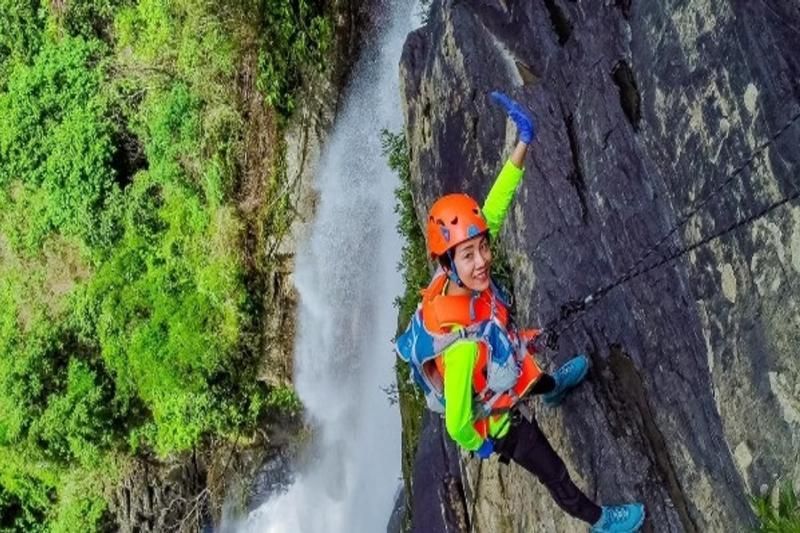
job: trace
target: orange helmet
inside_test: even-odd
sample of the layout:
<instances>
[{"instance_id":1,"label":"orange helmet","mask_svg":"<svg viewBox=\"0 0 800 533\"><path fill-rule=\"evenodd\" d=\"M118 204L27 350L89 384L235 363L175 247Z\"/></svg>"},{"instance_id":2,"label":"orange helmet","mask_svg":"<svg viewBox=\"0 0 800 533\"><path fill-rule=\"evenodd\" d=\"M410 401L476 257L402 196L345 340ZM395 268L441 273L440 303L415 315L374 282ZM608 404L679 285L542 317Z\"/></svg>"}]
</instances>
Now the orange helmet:
<instances>
[{"instance_id":1,"label":"orange helmet","mask_svg":"<svg viewBox=\"0 0 800 533\"><path fill-rule=\"evenodd\" d=\"M434 203L430 210L427 223L427 244L430 257L434 259L442 255L462 242L488 231L488 226L479 206L475 200L463 193L448 194L440 198Z\"/></svg>"}]
</instances>

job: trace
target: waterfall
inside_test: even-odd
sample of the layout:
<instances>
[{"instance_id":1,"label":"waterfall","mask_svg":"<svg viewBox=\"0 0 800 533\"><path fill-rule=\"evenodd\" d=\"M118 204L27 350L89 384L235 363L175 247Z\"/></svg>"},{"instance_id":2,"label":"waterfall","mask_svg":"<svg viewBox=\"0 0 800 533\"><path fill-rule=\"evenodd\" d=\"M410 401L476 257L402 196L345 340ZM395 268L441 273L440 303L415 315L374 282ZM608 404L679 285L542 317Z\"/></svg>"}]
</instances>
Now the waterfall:
<instances>
[{"instance_id":1,"label":"waterfall","mask_svg":"<svg viewBox=\"0 0 800 533\"><path fill-rule=\"evenodd\" d=\"M405 36L415 27L416 8L410 0L386 3L392 11L354 70L354 76L328 142L323 151L315 183L320 198L308 241L298 245L295 278L300 299L295 346L295 384L315 433L309 459L297 471L292 485L253 511L239 529L247 532L292 533L385 532L401 477L399 412L382 389L394 382L394 356L390 342L396 327L396 310L392 303L403 287L397 268L402 242L396 231L394 190L398 182L381 151L380 132L385 128L395 132L402 128L398 65Z\"/></svg>"}]
</instances>

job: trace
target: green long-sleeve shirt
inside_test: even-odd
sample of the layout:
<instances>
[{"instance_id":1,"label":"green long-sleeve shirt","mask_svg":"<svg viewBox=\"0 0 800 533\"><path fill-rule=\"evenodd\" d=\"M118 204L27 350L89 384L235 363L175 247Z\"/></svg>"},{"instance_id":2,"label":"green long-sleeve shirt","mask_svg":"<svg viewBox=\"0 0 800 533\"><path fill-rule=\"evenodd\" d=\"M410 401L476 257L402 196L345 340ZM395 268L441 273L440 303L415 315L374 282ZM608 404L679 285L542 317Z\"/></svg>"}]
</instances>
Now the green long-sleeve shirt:
<instances>
[{"instance_id":1,"label":"green long-sleeve shirt","mask_svg":"<svg viewBox=\"0 0 800 533\"><path fill-rule=\"evenodd\" d=\"M445 412L445 422L448 433L459 445L468 450L476 450L481 446L483 439L473 426L473 394L472 377L478 354L478 345L477 341L463 340L455 343L443 353L445 373L444 380ZM497 236L523 176L524 171L509 161L503 167L485 200L482 210L492 238ZM489 434L493 437L501 437L508 431L507 414L494 421L490 417Z\"/></svg>"}]
</instances>

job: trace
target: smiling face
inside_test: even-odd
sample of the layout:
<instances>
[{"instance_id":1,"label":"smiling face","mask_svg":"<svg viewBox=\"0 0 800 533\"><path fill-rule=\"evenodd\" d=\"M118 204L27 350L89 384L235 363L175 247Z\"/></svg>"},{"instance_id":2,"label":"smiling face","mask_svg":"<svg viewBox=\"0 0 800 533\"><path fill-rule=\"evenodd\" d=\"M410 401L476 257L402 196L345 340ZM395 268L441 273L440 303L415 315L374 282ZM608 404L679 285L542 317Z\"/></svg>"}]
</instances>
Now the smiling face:
<instances>
[{"instance_id":1,"label":"smiling face","mask_svg":"<svg viewBox=\"0 0 800 533\"><path fill-rule=\"evenodd\" d=\"M482 291L488 288L490 284L490 269L492 257L488 239L485 233L457 245L453 254L457 273L466 288L476 291Z\"/></svg>"}]
</instances>

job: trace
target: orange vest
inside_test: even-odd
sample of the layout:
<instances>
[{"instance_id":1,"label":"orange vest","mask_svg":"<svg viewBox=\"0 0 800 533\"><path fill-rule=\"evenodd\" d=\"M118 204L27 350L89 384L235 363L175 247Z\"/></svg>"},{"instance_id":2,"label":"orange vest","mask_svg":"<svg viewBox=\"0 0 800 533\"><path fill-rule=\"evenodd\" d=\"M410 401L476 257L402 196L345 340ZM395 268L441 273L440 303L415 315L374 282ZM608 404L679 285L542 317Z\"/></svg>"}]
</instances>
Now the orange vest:
<instances>
[{"instance_id":1,"label":"orange vest","mask_svg":"<svg viewBox=\"0 0 800 533\"><path fill-rule=\"evenodd\" d=\"M528 342L538 335L540 331L531 329L518 331L510 324L508 308L494 284L479 294L465 295L449 295L443 294L448 278L442 274L435 277L422 295L421 314L425 329L432 333L444 334L452 332L454 328L465 327L478 323L494 321L507 338L501 342L508 341L514 348L518 374L515 383L507 390L493 391L488 387L490 342L483 338L475 338L478 345L478 358L472 375L473 389L477 405L483 409L483 413L476 413L475 428L484 439L488 433L488 416L499 417L510 410L518 401L526 395L542 374L531 352L527 350ZM443 382L446 376L443 354L439 353L434 360L435 368ZM499 347L492 346L494 353Z\"/></svg>"}]
</instances>

